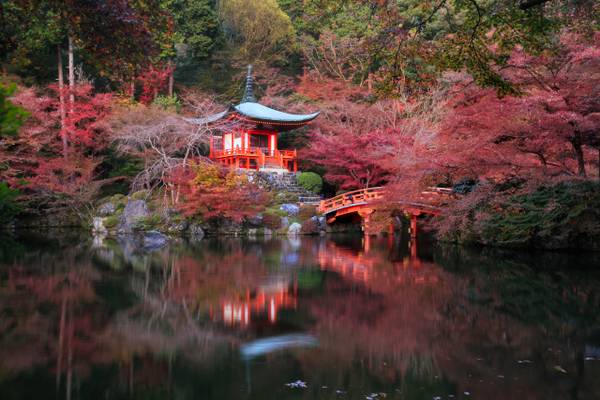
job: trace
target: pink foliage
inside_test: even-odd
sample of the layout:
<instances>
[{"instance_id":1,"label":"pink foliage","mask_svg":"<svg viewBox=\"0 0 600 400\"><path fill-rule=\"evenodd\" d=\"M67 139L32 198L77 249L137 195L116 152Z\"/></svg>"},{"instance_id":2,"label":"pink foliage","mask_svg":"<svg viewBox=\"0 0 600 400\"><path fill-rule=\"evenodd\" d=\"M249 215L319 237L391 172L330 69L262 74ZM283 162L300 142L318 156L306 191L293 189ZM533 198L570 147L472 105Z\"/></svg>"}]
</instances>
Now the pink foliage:
<instances>
[{"instance_id":1,"label":"pink foliage","mask_svg":"<svg viewBox=\"0 0 600 400\"><path fill-rule=\"evenodd\" d=\"M110 110L111 94L95 94L91 85L76 85L72 94L68 88L64 89L63 97L65 101L65 118L62 128L58 85L51 85L45 90L31 88L20 90L13 101L27 110L31 115L16 137L3 140L0 146L0 162L9 167L0 171L0 180L8 181L12 186L26 188L35 192L58 193L74 196L89 187L95 176L94 171L99 163L98 152L107 146L109 129L105 122ZM67 150L66 154L62 141L63 136L67 139Z\"/></svg>"},{"instance_id":2,"label":"pink foliage","mask_svg":"<svg viewBox=\"0 0 600 400\"><path fill-rule=\"evenodd\" d=\"M330 182L338 185L342 189L355 189L376 186L386 183L390 178L390 171L383 168L378 161L384 156L386 151L393 143L393 134L388 131L372 131L363 133L358 132L345 131L334 135L318 133L312 136L310 146L305 150L301 152L301 157L320 165L326 168L325 178Z\"/></svg>"},{"instance_id":3,"label":"pink foliage","mask_svg":"<svg viewBox=\"0 0 600 400\"><path fill-rule=\"evenodd\" d=\"M546 53L535 56L528 55L518 48L514 51L509 63L510 67L503 72L504 76L523 91L522 96L498 98L493 91L476 87L466 81L456 84L451 103L452 109L445 121L440 137L445 146L438 156L445 161L447 167L477 176L503 177L522 174L537 175L585 175L590 151L600 145L599 126L600 100L597 95L600 86L600 46L596 43L587 42L582 37L569 33L562 36L561 44L555 53Z\"/></svg>"}]
</instances>

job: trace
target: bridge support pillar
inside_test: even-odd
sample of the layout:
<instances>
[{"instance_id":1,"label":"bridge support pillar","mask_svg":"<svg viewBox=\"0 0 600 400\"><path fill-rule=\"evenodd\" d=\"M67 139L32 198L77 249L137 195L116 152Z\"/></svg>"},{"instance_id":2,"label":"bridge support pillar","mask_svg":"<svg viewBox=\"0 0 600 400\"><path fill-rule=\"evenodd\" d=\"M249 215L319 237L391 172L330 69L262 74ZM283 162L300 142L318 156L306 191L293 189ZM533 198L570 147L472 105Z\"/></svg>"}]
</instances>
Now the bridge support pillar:
<instances>
[{"instance_id":1,"label":"bridge support pillar","mask_svg":"<svg viewBox=\"0 0 600 400\"><path fill-rule=\"evenodd\" d=\"M410 237L414 239L415 238L417 237L417 214L411 213L410 216Z\"/></svg>"},{"instance_id":2,"label":"bridge support pillar","mask_svg":"<svg viewBox=\"0 0 600 400\"><path fill-rule=\"evenodd\" d=\"M368 235L371 233L370 230L370 223L369 225L371 215L374 211L375 210L369 208L366 208L359 210L358 213L361 218L361 222L363 233L364 235Z\"/></svg>"}]
</instances>

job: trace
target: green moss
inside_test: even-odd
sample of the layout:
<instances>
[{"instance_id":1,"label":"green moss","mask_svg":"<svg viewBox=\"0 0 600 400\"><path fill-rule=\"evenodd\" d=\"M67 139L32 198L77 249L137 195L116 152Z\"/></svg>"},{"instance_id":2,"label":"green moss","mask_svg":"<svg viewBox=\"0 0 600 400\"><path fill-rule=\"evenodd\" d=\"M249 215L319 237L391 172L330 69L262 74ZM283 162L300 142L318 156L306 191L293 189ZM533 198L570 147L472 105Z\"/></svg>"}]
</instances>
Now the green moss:
<instances>
[{"instance_id":1,"label":"green moss","mask_svg":"<svg viewBox=\"0 0 600 400\"><path fill-rule=\"evenodd\" d=\"M279 205L279 204L290 203L294 203L298 202L298 195L294 193L283 191L285 192L279 192L275 197L275 203Z\"/></svg>"},{"instance_id":2,"label":"green moss","mask_svg":"<svg viewBox=\"0 0 600 400\"><path fill-rule=\"evenodd\" d=\"M266 208L265 213L266 214L276 215L280 217L284 217L288 215L287 212L284 211L279 208L279 205L275 205Z\"/></svg>"},{"instance_id":3,"label":"green moss","mask_svg":"<svg viewBox=\"0 0 600 400\"><path fill-rule=\"evenodd\" d=\"M509 247L533 247L553 249L568 248L600 248L600 185L594 182L584 181L572 181L553 185L541 186L529 193L516 195L505 195L501 192L493 192L490 196L475 204L469 204L466 209L460 210L464 217L459 219L443 238L463 242L474 242Z\"/></svg>"},{"instance_id":4,"label":"green moss","mask_svg":"<svg viewBox=\"0 0 600 400\"><path fill-rule=\"evenodd\" d=\"M112 215L104 219L104 225L107 229L111 229L116 227L119 223L120 219L120 217L116 215Z\"/></svg>"},{"instance_id":5,"label":"green moss","mask_svg":"<svg viewBox=\"0 0 600 400\"><path fill-rule=\"evenodd\" d=\"M148 192L144 190L140 190L140 191L135 192L129 196L133 200L146 200L148 197Z\"/></svg>"},{"instance_id":6,"label":"green moss","mask_svg":"<svg viewBox=\"0 0 600 400\"><path fill-rule=\"evenodd\" d=\"M163 220L162 216L155 214L150 215L150 216L143 218L136 222L135 227L136 230L144 230L142 231L153 230L159 228L163 225Z\"/></svg>"}]
</instances>

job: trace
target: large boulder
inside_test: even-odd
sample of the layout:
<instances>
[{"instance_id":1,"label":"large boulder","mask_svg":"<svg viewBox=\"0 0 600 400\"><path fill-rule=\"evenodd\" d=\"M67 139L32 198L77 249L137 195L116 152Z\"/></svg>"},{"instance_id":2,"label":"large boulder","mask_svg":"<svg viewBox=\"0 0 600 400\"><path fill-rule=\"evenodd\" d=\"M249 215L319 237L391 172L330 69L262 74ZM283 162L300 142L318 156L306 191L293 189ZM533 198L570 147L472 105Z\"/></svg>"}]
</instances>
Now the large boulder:
<instances>
[{"instance_id":1,"label":"large boulder","mask_svg":"<svg viewBox=\"0 0 600 400\"><path fill-rule=\"evenodd\" d=\"M163 234L157 231L150 231L145 233L142 239L143 243L143 248L148 251L157 250L165 246L168 242L168 238Z\"/></svg>"},{"instance_id":2,"label":"large boulder","mask_svg":"<svg viewBox=\"0 0 600 400\"><path fill-rule=\"evenodd\" d=\"M318 218L318 220L319 228L323 231L325 231L327 227L326 218L327 217L321 216L316 218Z\"/></svg>"},{"instance_id":3,"label":"large boulder","mask_svg":"<svg viewBox=\"0 0 600 400\"><path fill-rule=\"evenodd\" d=\"M119 231L124 233L128 233L132 232L134 227L143 219L149 216L147 204L144 200L131 200L126 205L121 216L121 223L119 227Z\"/></svg>"},{"instance_id":4,"label":"large boulder","mask_svg":"<svg viewBox=\"0 0 600 400\"><path fill-rule=\"evenodd\" d=\"M300 234L302 229L302 225L296 222L294 222L289 226L287 234L292 236L296 236Z\"/></svg>"},{"instance_id":5,"label":"large boulder","mask_svg":"<svg viewBox=\"0 0 600 400\"><path fill-rule=\"evenodd\" d=\"M172 221L169 225L167 229L168 233L178 234L176 233L180 234L183 232L187 229L189 225L187 221L183 220L184 221Z\"/></svg>"},{"instance_id":6,"label":"large boulder","mask_svg":"<svg viewBox=\"0 0 600 400\"><path fill-rule=\"evenodd\" d=\"M109 202L102 204L98 209L98 214L103 217L108 216L109 216L115 213L116 209L115 205L111 202Z\"/></svg>"},{"instance_id":7,"label":"large boulder","mask_svg":"<svg viewBox=\"0 0 600 400\"><path fill-rule=\"evenodd\" d=\"M280 210L285 212L289 215L292 216L297 215L300 210L300 208L298 205L290 203L285 203L280 206Z\"/></svg>"},{"instance_id":8,"label":"large boulder","mask_svg":"<svg viewBox=\"0 0 600 400\"><path fill-rule=\"evenodd\" d=\"M302 223L302 227L301 232L304 234L317 234L320 232L320 228L318 220L318 218L314 217L312 218L307 220Z\"/></svg>"},{"instance_id":9,"label":"large boulder","mask_svg":"<svg viewBox=\"0 0 600 400\"><path fill-rule=\"evenodd\" d=\"M189 233L190 239L196 241L204 239L205 233L203 229L200 225L196 224L191 224L189 227Z\"/></svg>"}]
</instances>

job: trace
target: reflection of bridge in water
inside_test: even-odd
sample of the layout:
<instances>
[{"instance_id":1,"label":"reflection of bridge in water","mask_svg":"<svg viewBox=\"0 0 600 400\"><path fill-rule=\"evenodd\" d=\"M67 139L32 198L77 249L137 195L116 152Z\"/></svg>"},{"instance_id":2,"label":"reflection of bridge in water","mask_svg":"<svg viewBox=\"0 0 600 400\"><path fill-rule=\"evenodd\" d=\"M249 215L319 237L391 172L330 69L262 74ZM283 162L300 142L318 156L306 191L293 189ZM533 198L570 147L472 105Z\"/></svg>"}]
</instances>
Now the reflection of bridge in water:
<instances>
[{"instance_id":1,"label":"reflection of bridge in water","mask_svg":"<svg viewBox=\"0 0 600 400\"><path fill-rule=\"evenodd\" d=\"M402 258L396 261L391 261L387 259L380 253L371 249L372 238L365 236L362 240L362 246L360 250L343 247L330 241L323 241L320 245L315 247L311 256L317 260L319 269L323 271L330 271L340 275L343 279L364 284L377 286L383 281L390 284L423 285L429 285L436 284L440 279L436 269L429 268L429 263L422 261L417 254L417 244L416 240L407 243L409 248ZM247 288L245 294L234 296L228 296L222 299L219 304L220 312L211 315L214 321L221 321L225 326L246 328L252 325L259 325L263 324L276 325L278 321L278 313L283 310L298 308L298 282L295 269L287 276L280 276L276 282L262 284L255 288ZM391 249L395 243L391 237L387 242L387 250Z\"/></svg>"},{"instance_id":2,"label":"reflection of bridge in water","mask_svg":"<svg viewBox=\"0 0 600 400\"><path fill-rule=\"evenodd\" d=\"M365 238L363 251L358 252L328 243L324 248L319 250L318 257L320 269L333 271L346 278L366 283L378 275L389 274L389 278L397 283L414 284L433 284L439 281L438 275L429 268L422 268L426 265L417 255L416 241L409 243L409 253L400 261L389 261L382 263L380 255L369 255L369 239Z\"/></svg>"}]
</instances>

